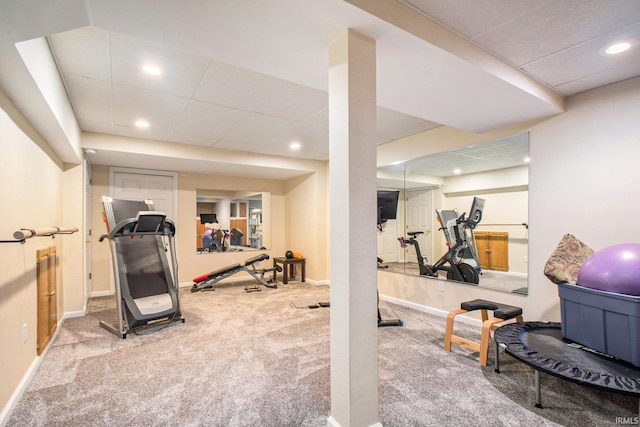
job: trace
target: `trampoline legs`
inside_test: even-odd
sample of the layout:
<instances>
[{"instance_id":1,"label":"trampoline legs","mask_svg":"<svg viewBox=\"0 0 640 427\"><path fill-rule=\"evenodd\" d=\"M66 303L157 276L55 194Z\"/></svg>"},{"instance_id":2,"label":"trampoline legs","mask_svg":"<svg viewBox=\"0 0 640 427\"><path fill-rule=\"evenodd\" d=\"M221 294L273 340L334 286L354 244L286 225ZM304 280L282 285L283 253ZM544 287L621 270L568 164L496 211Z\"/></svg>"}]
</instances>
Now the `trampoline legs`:
<instances>
[{"instance_id":1,"label":"trampoline legs","mask_svg":"<svg viewBox=\"0 0 640 427\"><path fill-rule=\"evenodd\" d=\"M539 370L536 369L534 370L535 374L535 398L536 400L535 407L540 408L542 408L541 400L540 381L540 374Z\"/></svg>"}]
</instances>

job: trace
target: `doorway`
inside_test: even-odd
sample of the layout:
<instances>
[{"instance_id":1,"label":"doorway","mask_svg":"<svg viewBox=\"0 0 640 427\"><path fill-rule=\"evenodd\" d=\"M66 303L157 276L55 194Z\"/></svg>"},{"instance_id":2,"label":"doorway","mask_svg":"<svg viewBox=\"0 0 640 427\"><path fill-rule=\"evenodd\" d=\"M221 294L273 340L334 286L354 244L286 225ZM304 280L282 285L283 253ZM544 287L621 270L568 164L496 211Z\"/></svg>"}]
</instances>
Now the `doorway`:
<instances>
[{"instance_id":1,"label":"doorway","mask_svg":"<svg viewBox=\"0 0 640 427\"><path fill-rule=\"evenodd\" d=\"M406 232L422 231L424 234L416 236L423 257L427 257L428 261L433 263L433 236L432 232L433 214L433 190L429 189L421 189L419 190L407 190L405 207L406 211ZM405 261L409 263L417 263L415 248L413 245L408 245L405 254Z\"/></svg>"}]
</instances>

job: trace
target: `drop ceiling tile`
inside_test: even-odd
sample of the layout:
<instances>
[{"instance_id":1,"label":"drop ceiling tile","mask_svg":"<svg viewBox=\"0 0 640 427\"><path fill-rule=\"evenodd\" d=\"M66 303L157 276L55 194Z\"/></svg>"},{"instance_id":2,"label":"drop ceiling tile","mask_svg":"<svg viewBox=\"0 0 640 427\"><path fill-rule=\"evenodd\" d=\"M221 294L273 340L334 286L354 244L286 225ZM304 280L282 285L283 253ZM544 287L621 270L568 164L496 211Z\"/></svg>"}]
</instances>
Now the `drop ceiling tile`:
<instances>
[{"instance_id":1,"label":"drop ceiling tile","mask_svg":"<svg viewBox=\"0 0 640 427\"><path fill-rule=\"evenodd\" d=\"M78 29L51 35L48 39L58 67L64 73L105 81L109 81L111 76L109 36L109 32L93 27L85 27Z\"/></svg>"},{"instance_id":2,"label":"drop ceiling tile","mask_svg":"<svg viewBox=\"0 0 640 427\"><path fill-rule=\"evenodd\" d=\"M541 6L545 2L538 0L522 0L514 2L506 2L499 0L449 0L445 1L439 0L400 0L412 6L458 33L468 38L473 39L496 27L521 16Z\"/></svg>"},{"instance_id":3,"label":"drop ceiling tile","mask_svg":"<svg viewBox=\"0 0 640 427\"><path fill-rule=\"evenodd\" d=\"M116 125L128 127L133 127L136 120L143 119L150 123L151 128L165 135L163 139L167 137L170 132L173 128L180 114L186 106L187 100L183 98L152 91L114 84L112 88L113 94L114 120Z\"/></svg>"},{"instance_id":4,"label":"drop ceiling tile","mask_svg":"<svg viewBox=\"0 0 640 427\"><path fill-rule=\"evenodd\" d=\"M299 142L305 150L309 150L318 153L324 153L328 154L329 146L329 130L327 127L313 124L308 122L304 122L297 125L288 133L278 136L278 142L289 144L292 142Z\"/></svg>"},{"instance_id":5,"label":"drop ceiling tile","mask_svg":"<svg viewBox=\"0 0 640 427\"><path fill-rule=\"evenodd\" d=\"M176 125L175 132L182 135L197 136L212 139L220 139L225 137L234 127L238 125L250 115L248 111L192 100L188 102L187 107Z\"/></svg>"},{"instance_id":6,"label":"drop ceiling tile","mask_svg":"<svg viewBox=\"0 0 640 427\"><path fill-rule=\"evenodd\" d=\"M113 118L112 113L112 107L111 84L106 81L98 80L66 74L65 79L66 85L76 116L81 120L105 123L111 123Z\"/></svg>"},{"instance_id":7,"label":"drop ceiling tile","mask_svg":"<svg viewBox=\"0 0 640 427\"><path fill-rule=\"evenodd\" d=\"M453 155L450 153L439 153L427 156L406 162L406 170L410 173L414 173L418 171L421 173L426 174L437 175L441 171L445 170L449 172L454 168L453 164L457 161L458 157Z\"/></svg>"},{"instance_id":8,"label":"drop ceiling tile","mask_svg":"<svg viewBox=\"0 0 640 427\"><path fill-rule=\"evenodd\" d=\"M262 145L267 142L272 140L280 134L289 132L298 122L293 120L257 113L252 113L239 124L230 130L225 134L225 138L236 141L244 142L257 145Z\"/></svg>"},{"instance_id":9,"label":"drop ceiling tile","mask_svg":"<svg viewBox=\"0 0 640 427\"><path fill-rule=\"evenodd\" d=\"M640 74L640 62L634 62L612 69L563 84L554 87L554 89L563 94L568 96L594 88L636 77Z\"/></svg>"},{"instance_id":10,"label":"drop ceiling tile","mask_svg":"<svg viewBox=\"0 0 640 427\"><path fill-rule=\"evenodd\" d=\"M503 167L512 167L520 165L526 165L525 158L527 157L527 153L517 153L506 153L502 155L497 154L487 158L493 162L495 162Z\"/></svg>"},{"instance_id":11,"label":"drop ceiling tile","mask_svg":"<svg viewBox=\"0 0 640 427\"><path fill-rule=\"evenodd\" d=\"M163 92L174 96L190 97L200 81L208 62L205 58L185 52L170 49L164 46L115 33L111 33L111 50L112 74L113 82L145 89ZM145 73L141 68L146 65L153 65L162 69L162 74L156 76Z\"/></svg>"},{"instance_id":12,"label":"drop ceiling tile","mask_svg":"<svg viewBox=\"0 0 640 427\"><path fill-rule=\"evenodd\" d=\"M446 152L438 153L406 162L406 168L409 174L416 175L426 175L443 177L454 176L453 170L457 168L461 169L463 174L475 173L524 165L524 158L528 156L529 136L526 132L513 136L460 148Z\"/></svg>"},{"instance_id":13,"label":"drop ceiling tile","mask_svg":"<svg viewBox=\"0 0 640 427\"><path fill-rule=\"evenodd\" d=\"M551 86L557 86L577 80L596 74L640 61L640 46L617 55L607 55L603 51L611 42L617 39L616 35L608 34L589 41L530 63L523 67L525 71L534 75ZM640 22L626 29L623 37L627 39L640 40Z\"/></svg>"},{"instance_id":14,"label":"drop ceiling tile","mask_svg":"<svg viewBox=\"0 0 640 427\"><path fill-rule=\"evenodd\" d=\"M521 66L544 57L609 33L614 29L621 29L640 20L640 10L637 0L616 0L614 6L611 2L603 1L566 0L549 2L530 13L506 23L478 38L475 41L515 65Z\"/></svg>"},{"instance_id":15,"label":"drop ceiling tile","mask_svg":"<svg viewBox=\"0 0 640 427\"><path fill-rule=\"evenodd\" d=\"M327 92L307 87L293 83L288 82L278 88L274 95L256 109L256 112L276 116L302 121L314 115L319 113L328 106L328 96Z\"/></svg>"},{"instance_id":16,"label":"drop ceiling tile","mask_svg":"<svg viewBox=\"0 0 640 427\"><path fill-rule=\"evenodd\" d=\"M328 127L329 125L329 111L328 107L323 109L322 110L306 119L305 122L309 123L323 126Z\"/></svg>"},{"instance_id":17,"label":"drop ceiling tile","mask_svg":"<svg viewBox=\"0 0 640 427\"><path fill-rule=\"evenodd\" d=\"M96 122L88 120L80 120L79 124L82 130L82 131L106 134L114 134L114 127L112 122Z\"/></svg>"},{"instance_id":18,"label":"drop ceiling tile","mask_svg":"<svg viewBox=\"0 0 640 427\"><path fill-rule=\"evenodd\" d=\"M118 135L135 138L156 140L163 141L167 139L168 135L168 131L164 128L159 129L157 128L139 129L133 126L116 125L114 126L115 134Z\"/></svg>"},{"instance_id":19,"label":"drop ceiling tile","mask_svg":"<svg viewBox=\"0 0 640 427\"><path fill-rule=\"evenodd\" d=\"M271 97L278 88L283 85L284 81L276 78L231 65L212 61L209 65L193 96L193 99L216 104L253 111Z\"/></svg>"},{"instance_id":20,"label":"drop ceiling tile","mask_svg":"<svg viewBox=\"0 0 640 427\"><path fill-rule=\"evenodd\" d=\"M221 146L244 151L260 149L273 154L318 158L326 155L322 147L326 144L328 123L327 93L219 62L233 57L237 66L250 64L253 59L239 57L247 53L240 50L229 56L214 56L205 59L186 52L218 52L220 47L209 39L188 40L167 31L159 16L154 16L137 29L115 22L108 28L128 34L137 34L165 45L137 41L121 34L111 33L95 28L85 28L51 36L50 43L69 92L82 129L110 133L113 125L105 122L113 110L123 126L117 131L139 136L143 135L124 122L127 115L142 107L157 103L162 109L158 115L163 127L146 132L157 132L158 137L179 143L207 146ZM595 0L519 0L515 2L500 0L405 0L455 31L474 40L476 44L488 43L492 49L511 61L529 61L525 66L530 74L544 76L556 90L568 94L639 75L640 60L632 58L612 68L600 69L593 59L577 60L572 54L589 54L588 45L621 27L626 31L639 20L638 0L599 1ZM471 63L442 69L432 77L420 71L416 77L435 92L445 92L443 99L435 102L433 97L415 97L415 92L408 91L404 99L420 99L438 105L439 111L449 105L460 122L491 120L474 111L469 118L456 97L446 96L447 90L451 93L478 93L474 103L489 106L486 111L499 111L498 118L504 115L499 106L517 102L517 95L505 98L501 81L487 89L483 83L465 86L448 84L456 72ZM407 135L422 131L420 119L379 108L375 144L382 144ZM386 46L394 64L414 71L433 68L432 53L409 57L405 38L385 37L378 38L378 50ZM136 58L142 55L142 50L148 51L150 57L175 63L163 77L170 79L165 83L148 81L137 76ZM497 153L489 150L463 152L460 162L476 158L489 162L507 163L524 153L501 144ZM113 54L115 79L127 82L128 92L113 96L119 102L111 109L107 86L94 87L93 80L109 81L111 74L110 54ZM185 94L197 98L179 109L147 97L149 91ZM378 78L388 84L407 79L398 78L396 69L379 67ZM288 152L288 143L294 137L313 142L294 155ZM257 112L277 118L277 123L305 123L288 128L249 115ZM282 62L274 61L273 66L258 69L275 75L296 77L294 73L277 73ZM394 104L394 108L418 115L423 108L405 108L404 104ZM180 53L166 47L175 46L180 38L186 48ZM443 159L434 162L433 168L449 169ZM178 118L182 118L168 136L161 136ZM224 34L237 23L232 20L225 24ZM442 115L428 114L426 118L441 119ZM559 77L547 77L550 72L558 73ZM186 8L180 8L181 13L192 14ZM140 86L150 90L136 92ZM198 31L191 31L191 36L198 36ZM298 75L296 81L305 81Z\"/></svg>"}]
</instances>

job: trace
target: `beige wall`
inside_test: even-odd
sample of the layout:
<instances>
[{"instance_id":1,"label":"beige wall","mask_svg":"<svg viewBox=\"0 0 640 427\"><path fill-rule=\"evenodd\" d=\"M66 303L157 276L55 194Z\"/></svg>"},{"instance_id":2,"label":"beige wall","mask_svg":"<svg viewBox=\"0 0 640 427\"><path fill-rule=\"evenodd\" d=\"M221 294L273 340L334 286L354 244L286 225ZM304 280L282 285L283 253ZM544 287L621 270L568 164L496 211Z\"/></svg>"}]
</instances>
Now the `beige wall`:
<instances>
[{"instance_id":1,"label":"beige wall","mask_svg":"<svg viewBox=\"0 0 640 427\"><path fill-rule=\"evenodd\" d=\"M196 233L196 193L197 189L220 190L243 190L263 192L263 224L269 223L270 227L264 227L264 241L268 250L262 251L273 257L283 256L288 249L303 253L308 260L306 274L310 281L328 281L326 223L318 225L326 216L326 168L320 165L317 172L288 181L195 174L178 174L178 216L176 224L176 247L178 255L179 282L184 285L189 285L194 277L234 263L241 262L257 254L257 252L233 252L213 254L197 254L195 249ZM109 194L109 167L95 165L92 170L92 228L97 231L92 236L92 295L109 294L109 276L112 270L108 245L106 241L99 243L97 238L106 231L101 218L102 209L101 196ZM272 261L263 261L262 267L271 267ZM229 280L243 277L239 274Z\"/></svg>"},{"instance_id":2,"label":"beige wall","mask_svg":"<svg viewBox=\"0 0 640 427\"><path fill-rule=\"evenodd\" d=\"M526 304L537 318L559 320L560 312L556 286L542 275L545 262L564 234L571 233L596 250L615 244L629 242L640 242L640 229L634 221L640 216L640 202L637 195L640 178L638 163L640 155L638 110L640 112L640 77L572 96L568 100L566 113L531 128L530 207L530 242L529 297Z\"/></svg>"},{"instance_id":3,"label":"beige wall","mask_svg":"<svg viewBox=\"0 0 640 427\"><path fill-rule=\"evenodd\" d=\"M191 174L179 174L178 181L178 221L176 225L176 237L178 256L179 278L180 283L187 284L195 277L233 263L239 263L258 254L258 252L232 252L212 254L197 254L195 245L196 239L196 190L200 189L219 190L246 190L270 193L270 196L263 194L263 240L269 250L263 251L271 256L284 246L283 237L285 233L281 221L273 219L273 213L283 210L283 186L282 182L275 180L247 179L249 178ZM262 266L271 266L271 261L263 261ZM270 224L270 229L265 226L266 222ZM234 279L241 276L237 275Z\"/></svg>"},{"instance_id":4,"label":"beige wall","mask_svg":"<svg viewBox=\"0 0 640 427\"><path fill-rule=\"evenodd\" d=\"M65 246L67 236L59 236L54 239L47 237L35 237L27 240L24 244L14 243L0 243L0 362L0 408L4 408L25 374L36 358L37 313L36 274L36 250L56 244L59 262L58 275L58 319L65 309L64 295L74 292L62 286L62 278L66 268L64 261L66 257ZM0 114L0 138L3 148L0 163L0 201L1 205L0 240L12 240L14 231L22 228L48 228L52 226L66 226L63 222L63 171L58 160L50 157L18 127L5 111L12 110L2 95ZM22 327L27 324L27 341L22 343ZM23 121L21 126L29 126Z\"/></svg>"},{"instance_id":5,"label":"beige wall","mask_svg":"<svg viewBox=\"0 0 640 427\"><path fill-rule=\"evenodd\" d=\"M477 298L491 299L523 307L526 319L560 321L560 311L557 287L543 275L544 264L564 233L571 233L596 250L617 243L640 241L640 228L632 226L634 219L640 217L640 204L636 196L640 173L637 162L640 157L640 145L637 141L640 134L640 122L637 118L637 112L640 107L640 77L576 95L568 99L566 112L530 127L529 223L529 296L523 296L447 282L444 292L439 292L434 279L404 276L386 272L378 272L379 293L419 306L428 307L445 312L458 307L460 302Z\"/></svg>"},{"instance_id":6,"label":"beige wall","mask_svg":"<svg viewBox=\"0 0 640 427\"><path fill-rule=\"evenodd\" d=\"M328 226L329 222L328 203L328 171L326 167L313 174L290 180L286 183L286 210L285 215L286 221L285 228L287 236L285 250L290 250L302 253L306 259L307 277L318 283L329 283L329 243ZM280 252L278 256L282 256L285 252Z\"/></svg>"}]
</instances>

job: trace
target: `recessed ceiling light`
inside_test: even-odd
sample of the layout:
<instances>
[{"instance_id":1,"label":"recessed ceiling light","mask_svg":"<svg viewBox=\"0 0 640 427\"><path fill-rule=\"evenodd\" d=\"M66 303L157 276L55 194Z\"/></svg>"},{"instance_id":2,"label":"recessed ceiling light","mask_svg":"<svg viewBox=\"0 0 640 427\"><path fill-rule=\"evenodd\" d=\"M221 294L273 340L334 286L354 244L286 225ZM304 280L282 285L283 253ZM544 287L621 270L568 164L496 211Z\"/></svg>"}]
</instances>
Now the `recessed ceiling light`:
<instances>
[{"instance_id":1,"label":"recessed ceiling light","mask_svg":"<svg viewBox=\"0 0 640 427\"><path fill-rule=\"evenodd\" d=\"M97 151L93 149L86 149L85 152L86 154L93 155L97 153Z\"/></svg>"},{"instance_id":2,"label":"recessed ceiling light","mask_svg":"<svg viewBox=\"0 0 640 427\"><path fill-rule=\"evenodd\" d=\"M530 162L530 158L529 157L525 157L523 160L523 162L528 163Z\"/></svg>"},{"instance_id":3,"label":"recessed ceiling light","mask_svg":"<svg viewBox=\"0 0 640 427\"><path fill-rule=\"evenodd\" d=\"M631 48L631 43L629 42L618 42L614 44L613 44L606 48L605 52L610 55L613 55L621 53Z\"/></svg>"},{"instance_id":4,"label":"recessed ceiling light","mask_svg":"<svg viewBox=\"0 0 640 427\"><path fill-rule=\"evenodd\" d=\"M453 173L456 174L461 174L462 170L461 172L461 169L457 168L453 170Z\"/></svg>"},{"instance_id":5,"label":"recessed ceiling light","mask_svg":"<svg viewBox=\"0 0 640 427\"><path fill-rule=\"evenodd\" d=\"M148 122L145 120L140 119L135 122L135 126L139 128L147 128L150 126L149 122Z\"/></svg>"},{"instance_id":6,"label":"recessed ceiling light","mask_svg":"<svg viewBox=\"0 0 640 427\"><path fill-rule=\"evenodd\" d=\"M145 73L152 75L160 75L162 74L162 70L158 67L153 65L146 65L142 68Z\"/></svg>"},{"instance_id":7,"label":"recessed ceiling light","mask_svg":"<svg viewBox=\"0 0 640 427\"><path fill-rule=\"evenodd\" d=\"M297 142L292 142L289 146L290 149L293 150L299 150L301 147L302 146L301 143Z\"/></svg>"}]
</instances>

